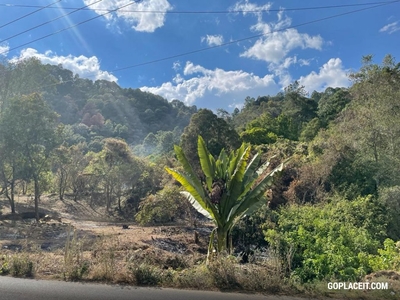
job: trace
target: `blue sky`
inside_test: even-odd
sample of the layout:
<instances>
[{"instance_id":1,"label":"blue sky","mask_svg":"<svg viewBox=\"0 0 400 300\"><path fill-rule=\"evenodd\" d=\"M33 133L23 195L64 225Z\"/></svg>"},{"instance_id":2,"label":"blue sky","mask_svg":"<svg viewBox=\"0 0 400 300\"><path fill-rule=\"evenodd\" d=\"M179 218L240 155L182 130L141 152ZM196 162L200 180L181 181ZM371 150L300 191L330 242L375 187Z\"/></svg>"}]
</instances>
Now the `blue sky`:
<instances>
[{"instance_id":1,"label":"blue sky","mask_svg":"<svg viewBox=\"0 0 400 300\"><path fill-rule=\"evenodd\" d=\"M313 0L303 1L284 0L273 2L254 0L197 1L193 0L94 0L63 0L53 5L18 21L4 25L37 9L31 5L46 6L58 0L0 0L0 56L13 60L34 56L38 57L43 63L60 64L85 78L116 81L122 87L138 88L163 96L169 100L178 99L189 105L214 109L223 108L229 111L241 106L246 96L274 95L295 80L299 80L310 93L314 90L322 91L328 86L349 86L347 75L360 67L362 55L372 54L377 63L388 53L399 59L400 33L400 2L300 26L301 24L373 6L352 6L323 9L292 10L296 8L370 3L374 1ZM67 8L79 8L89 4L88 9L78 11L30 31L17 35L23 31L74 11ZM35 42L30 42L96 16L96 19ZM223 44L231 44L199 52L164 60L165 58ZM122 7L126 7L101 17L106 11ZM210 13L185 13L181 12L214 12ZM30 44L14 49L25 43Z\"/></svg>"}]
</instances>

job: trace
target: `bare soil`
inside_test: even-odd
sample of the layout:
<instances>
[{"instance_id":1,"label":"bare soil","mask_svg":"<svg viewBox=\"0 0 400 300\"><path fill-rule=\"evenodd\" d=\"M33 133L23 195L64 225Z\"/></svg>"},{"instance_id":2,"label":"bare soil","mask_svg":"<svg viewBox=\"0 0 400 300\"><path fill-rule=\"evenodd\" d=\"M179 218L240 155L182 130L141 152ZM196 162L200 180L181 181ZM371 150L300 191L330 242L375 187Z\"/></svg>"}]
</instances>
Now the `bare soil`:
<instances>
[{"instance_id":1,"label":"bare soil","mask_svg":"<svg viewBox=\"0 0 400 300\"><path fill-rule=\"evenodd\" d=\"M118 244L114 250L128 252L137 250L158 251L165 254L185 254L206 253L208 236L212 229L208 224L198 228L183 226L164 226L148 227L138 226L133 220L129 221L116 217L110 217L103 208L92 208L84 201L76 202L70 199L58 200L56 196L47 196L41 198L40 211L55 218L47 222L37 223L35 219L13 220L0 220L0 253L22 252L37 253L42 267L37 270L36 275L44 278L54 274L56 267L45 267L45 260L49 259L49 264L57 260L62 261L65 247L69 235L70 241L75 231L76 238L83 243L83 251L90 252L92 256L106 238ZM17 213L33 211L33 201L28 197L19 197L16 207ZM8 201L2 199L0 203L0 210L3 217L10 212ZM194 237L194 231L198 231L199 243L195 244ZM61 222L55 220L61 217Z\"/></svg>"}]
</instances>

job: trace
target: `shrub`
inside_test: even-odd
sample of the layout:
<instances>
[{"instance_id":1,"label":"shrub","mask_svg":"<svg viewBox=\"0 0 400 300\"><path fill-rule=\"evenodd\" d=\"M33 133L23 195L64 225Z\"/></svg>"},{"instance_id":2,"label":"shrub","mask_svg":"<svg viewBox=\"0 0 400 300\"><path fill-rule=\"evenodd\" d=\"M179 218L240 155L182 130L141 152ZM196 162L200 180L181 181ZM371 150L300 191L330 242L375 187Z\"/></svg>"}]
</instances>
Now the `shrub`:
<instances>
[{"instance_id":1,"label":"shrub","mask_svg":"<svg viewBox=\"0 0 400 300\"><path fill-rule=\"evenodd\" d=\"M204 264L202 264L179 272L175 278L174 282L177 287L184 288L192 288L205 290L209 290L214 288L214 282L208 267Z\"/></svg>"},{"instance_id":2,"label":"shrub","mask_svg":"<svg viewBox=\"0 0 400 300\"><path fill-rule=\"evenodd\" d=\"M385 236L386 225L385 210L372 196L358 198L352 201L344 199L334 199L329 203L312 206L308 205L301 206L293 205L283 208L277 213L278 221L275 228L263 231L272 248L276 248L281 257L290 257L291 261L288 265L286 271L302 282L333 279L342 280L357 280L372 270L367 257L371 254L375 254Z\"/></svg>"},{"instance_id":3,"label":"shrub","mask_svg":"<svg viewBox=\"0 0 400 300\"><path fill-rule=\"evenodd\" d=\"M89 271L89 263L83 259L83 251L82 247L84 242L78 240L77 234L75 230L70 226L68 226L67 233L67 238L64 253L64 267L63 274L65 280L69 280L76 281L82 279L84 275L86 275Z\"/></svg>"},{"instance_id":4,"label":"shrub","mask_svg":"<svg viewBox=\"0 0 400 300\"><path fill-rule=\"evenodd\" d=\"M134 265L130 267L130 269L132 273L137 285L155 286L161 283L162 281L162 274L160 269L154 266L144 263L143 263L139 265Z\"/></svg>"},{"instance_id":5,"label":"shrub","mask_svg":"<svg viewBox=\"0 0 400 300\"><path fill-rule=\"evenodd\" d=\"M168 186L156 194L149 195L142 200L139 207L139 211L136 215L135 218L137 222L142 225L166 223L176 221L177 218L184 219L188 214L191 218L192 211L189 203L184 196L180 194L180 190L175 186Z\"/></svg>"},{"instance_id":6,"label":"shrub","mask_svg":"<svg viewBox=\"0 0 400 300\"><path fill-rule=\"evenodd\" d=\"M400 217L399 219L400 211L400 186L393 186L385 188L379 190L379 199L382 204L387 207L388 217L389 218L388 223L388 237L394 240L400 240Z\"/></svg>"},{"instance_id":7,"label":"shrub","mask_svg":"<svg viewBox=\"0 0 400 300\"><path fill-rule=\"evenodd\" d=\"M247 216L238 221L236 226L232 229L232 241L236 252L249 251L250 248L256 248L265 247L267 244L264 237L261 227L269 217L270 211L267 206L268 205L264 205L250 216Z\"/></svg>"},{"instance_id":8,"label":"shrub","mask_svg":"<svg viewBox=\"0 0 400 300\"><path fill-rule=\"evenodd\" d=\"M384 249L378 249L379 255L371 255L369 261L373 271L388 270L393 270L400 271L400 242L395 243L392 239L386 239L384 243Z\"/></svg>"},{"instance_id":9,"label":"shrub","mask_svg":"<svg viewBox=\"0 0 400 300\"><path fill-rule=\"evenodd\" d=\"M9 258L4 255L3 255L0 260L0 275L8 275L10 271L9 262Z\"/></svg>"},{"instance_id":10,"label":"shrub","mask_svg":"<svg viewBox=\"0 0 400 300\"><path fill-rule=\"evenodd\" d=\"M34 275L34 265L32 261L26 256L19 256L17 255L12 258L10 266L10 274L15 277L33 277Z\"/></svg>"},{"instance_id":11,"label":"shrub","mask_svg":"<svg viewBox=\"0 0 400 300\"><path fill-rule=\"evenodd\" d=\"M215 259L211 260L210 264L208 266L209 271L214 281L216 286L221 289L235 289L240 288L240 284L237 275L238 275L237 268L237 262L235 257L231 256L223 257L225 256L220 256Z\"/></svg>"}]
</instances>

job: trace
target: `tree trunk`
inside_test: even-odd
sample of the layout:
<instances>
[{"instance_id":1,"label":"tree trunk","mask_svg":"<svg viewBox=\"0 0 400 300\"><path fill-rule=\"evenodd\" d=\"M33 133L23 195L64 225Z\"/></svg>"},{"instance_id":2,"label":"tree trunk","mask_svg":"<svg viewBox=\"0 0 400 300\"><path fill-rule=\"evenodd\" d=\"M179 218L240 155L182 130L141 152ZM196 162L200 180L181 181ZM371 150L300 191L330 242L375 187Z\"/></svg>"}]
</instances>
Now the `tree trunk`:
<instances>
[{"instance_id":1,"label":"tree trunk","mask_svg":"<svg viewBox=\"0 0 400 300\"><path fill-rule=\"evenodd\" d=\"M9 201L10 205L12 215L13 214L15 214L15 202L14 198L15 182L14 180L11 180L10 184L10 188L9 189L6 185L5 191L5 195Z\"/></svg>"},{"instance_id":2,"label":"tree trunk","mask_svg":"<svg viewBox=\"0 0 400 300\"><path fill-rule=\"evenodd\" d=\"M231 252L229 240L229 230L225 228L218 228L217 231L217 247L218 253L220 253L226 251L228 255Z\"/></svg>"},{"instance_id":3,"label":"tree trunk","mask_svg":"<svg viewBox=\"0 0 400 300\"><path fill-rule=\"evenodd\" d=\"M110 209L111 200L110 199L110 188L108 184L106 184L106 208L108 213Z\"/></svg>"},{"instance_id":4,"label":"tree trunk","mask_svg":"<svg viewBox=\"0 0 400 300\"><path fill-rule=\"evenodd\" d=\"M26 181L22 181L21 185L22 183L22 194L25 196L27 192L27 182Z\"/></svg>"},{"instance_id":5,"label":"tree trunk","mask_svg":"<svg viewBox=\"0 0 400 300\"><path fill-rule=\"evenodd\" d=\"M68 174L65 170L66 169L60 169L59 174L59 196L60 200L64 200L64 197L65 191L67 187L67 180L69 179Z\"/></svg>"},{"instance_id":6,"label":"tree trunk","mask_svg":"<svg viewBox=\"0 0 400 300\"><path fill-rule=\"evenodd\" d=\"M122 196L118 195L118 207L119 213L122 213L121 201L121 197Z\"/></svg>"},{"instance_id":7,"label":"tree trunk","mask_svg":"<svg viewBox=\"0 0 400 300\"><path fill-rule=\"evenodd\" d=\"M7 180L7 177L3 167L2 170L3 170L2 175L4 179L5 186L4 191L6 197L9 201L12 215L13 214L15 214L15 203L14 199L15 181L14 176L15 172L15 168L13 164L12 169L12 173L10 181ZM9 185L10 187L7 186Z\"/></svg>"},{"instance_id":8,"label":"tree trunk","mask_svg":"<svg viewBox=\"0 0 400 300\"><path fill-rule=\"evenodd\" d=\"M40 217L39 216L39 209L38 207L40 195L39 182L38 178L35 175L34 177L34 187L35 193L34 197L35 211L35 217L37 222L39 222Z\"/></svg>"}]
</instances>

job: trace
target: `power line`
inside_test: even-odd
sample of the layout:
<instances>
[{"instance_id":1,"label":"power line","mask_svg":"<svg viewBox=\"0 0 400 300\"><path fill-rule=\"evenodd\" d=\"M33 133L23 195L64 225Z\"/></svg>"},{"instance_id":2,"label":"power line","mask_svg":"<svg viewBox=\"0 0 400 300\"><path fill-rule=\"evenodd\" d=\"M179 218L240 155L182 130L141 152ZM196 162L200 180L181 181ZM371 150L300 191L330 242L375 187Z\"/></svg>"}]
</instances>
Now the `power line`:
<instances>
[{"instance_id":1,"label":"power line","mask_svg":"<svg viewBox=\"0 0 400 300\"><path fill-rule=\"evenodd\" d=\"M151 64L163 61L177 58L217 48L222 47L240 42L249 40L257 38L279 32L286 31L286 30L301 27L307 25L324 21L330 19L332 19L343 16L356 13L363 11L372 9L383 6L400 2L400 0L386 2L385 3L369 7L351 11L330 16L310 21L280 29L269 32L256 35L228 42L223 43L219 45L211 46L191 51L171 56L153 60L125 67L115 69L110 72L115 72L137 67Z\"/></svg>"},{"instance_id":2,"label":"power line","mask_svg":"<svg viewBox=\"0 0 400 300\"><path fill-rule=\"evenodd\" d=\"M283 9L262 9L263 10L231 10L223 11L225 10L217 11L169 11L147 10L119 10L120 12L145 13L173 14L217 14L240 13L250 13L273 12L277 12ZM393 1L387 1L385 2L377 2L359 3L338 5L322 6L309 7L287 8L284 9L286 11L293 11L312 10L327 9L340 8L351 7L364 6L384 4L389 4ZM9 7L37 8L43 6L35 5L11 4L7 3L0 3L0 6ZM98 11L103 11L111 13L116 10L99 9L95 9ZM63 9L68 10L77 9L72 7L61 7ZM59 7L51 6L45 8L54 9L59 9ZM93 9L87 8L83 10L91 10ZM141 1L133 1L136 3Z\"/></svg>"},{"instance_id":3,"label":"power line","mask_svg":"<svg viewBox=\"0 0 400 300\"><path fill-rule=\"evenodd\" d=\"M0 29L6 26L16 22L27 17L36 13L46 8L56 8L51 6L53 5L61 1L62 0L58 0L58 1L52 3L46 6L43 6L36 10L18 18L14 20L0 26Z\"/></svg>"},{"instance_id":4,"label":"power line","mask_svg":"<svg viewBox=\"0 0 400 300\"><path fill-rule=\"evenodd\" d=\"M77 12L90 6L100 2L104 0L99 0L89 5L84 6L76 9L71 12L67 13L48 21L30 28L19 33L13 35L2 40L2 42L4 42L12 39L23 34L38 28L53 22L57 20L65 17L72 14Z\"/></svg>"},{"instance_id":5,"label":"power line","mask_svg":"<svg viewBox=\"0 0 400 300\"><path fill-rule=\"evenodd\" d=\"M135 2L131 2L113 10L108 12L91 18L75 24L57 31L41 37L15 47L14 47L2 52L0 52L0 55L7 53L11 51L22 47L40 40L42 40L51 36L53 36L60 33L65 31L83 24L93 20L101 17L112 12L118 11L120 9L128 6L133 4Z\"/></svg>"},{"instance_id":6,"label":"power line","mask_svg":"<svg viewBox=\"0 0 400 300\"><path fill-rule=\"evenodd\" d=\"M379 4L374 6L342 13L314 20L299 24L276 30L266 33L260 34L245 38L239 39L221 44L221 45L212 46L179 54L150 61L142 63L120 68L115 69L110 72L116 72L128 69L155 63L180 57L213 49L252 39L268 35L274 33L284 31L289 29L296 28L307 25L324 21L330 19L332 19L347 15L356 13L367 10L376 8L382 6L396 3L400 2L400 0L391 1ZM48 85L40 86L37 91L43 88L58 85L62 83L71 82L75 80L68 80Z\"/></svg>"}]
</instances>

